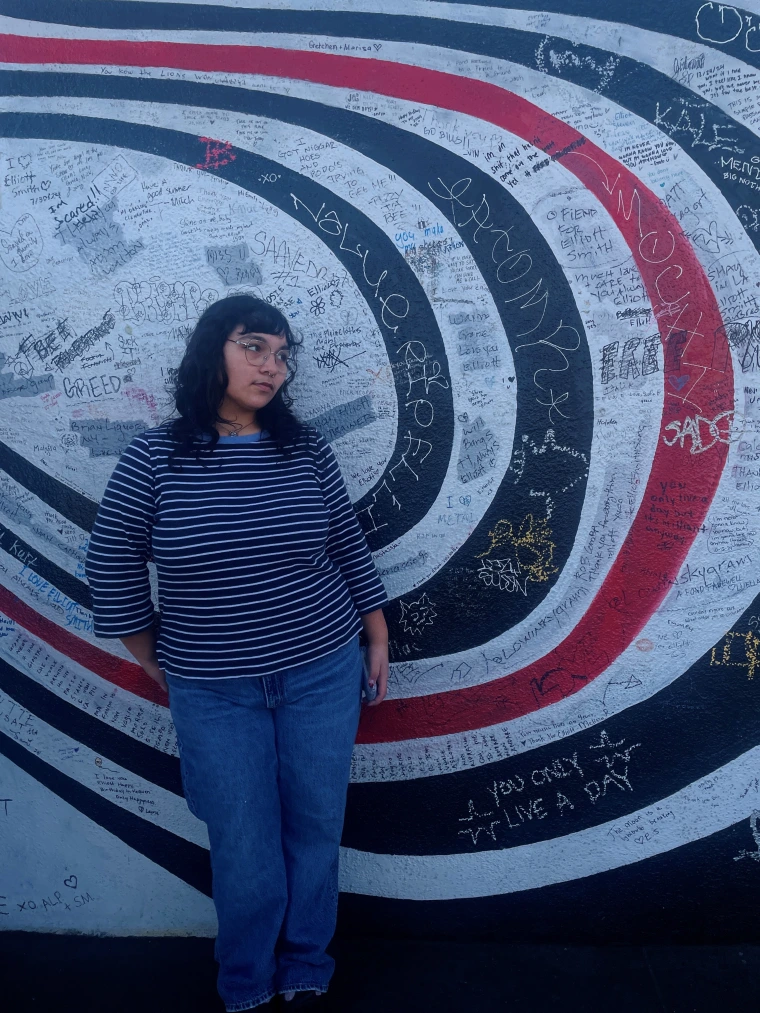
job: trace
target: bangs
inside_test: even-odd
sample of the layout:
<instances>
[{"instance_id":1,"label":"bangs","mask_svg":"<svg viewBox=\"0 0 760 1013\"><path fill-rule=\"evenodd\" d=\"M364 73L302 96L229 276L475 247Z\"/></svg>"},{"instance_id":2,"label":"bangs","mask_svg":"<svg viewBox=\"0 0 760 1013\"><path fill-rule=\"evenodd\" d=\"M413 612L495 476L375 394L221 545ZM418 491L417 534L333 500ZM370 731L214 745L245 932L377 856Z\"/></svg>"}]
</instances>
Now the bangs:
<instances>
[{"instance_id":1,"label":"bangs","mask_svg":"<svg viewBox=\"0 0 760 1013\"><path fill-rule=\"evenodd\" d=\"M253 308L242 313L239 318L238 323L244 327L246 332L255 332L285 337L289 347L295 347L296 341L286 317L275 307L265 304L260 307Z\"/></svg>"}]
</instances>

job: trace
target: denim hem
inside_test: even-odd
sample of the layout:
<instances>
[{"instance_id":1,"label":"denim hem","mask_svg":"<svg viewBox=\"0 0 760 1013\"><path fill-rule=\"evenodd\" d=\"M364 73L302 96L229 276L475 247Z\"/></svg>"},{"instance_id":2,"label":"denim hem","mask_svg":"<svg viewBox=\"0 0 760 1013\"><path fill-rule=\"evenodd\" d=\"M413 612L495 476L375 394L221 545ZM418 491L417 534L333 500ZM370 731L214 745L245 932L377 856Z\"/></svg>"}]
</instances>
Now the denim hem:
<instances>
[{"instance_id":1,"label":"denim hem","mask_svg":"<svg viewBox=\"0 0 760 1013\"><path fill-rule=\"evenodd\" d=\"M328 984L321 984L314 982L299 982L291 984L283 985L279 986L278 991L280 995L290 991L298 992L301 991L308 991L312 990L321 994L327 993L328 988Z\"/></svg>"},{"instance_id":2,"label":"denim hem","mask_svg":"<svg viewBox=\"0 0 760 1013\"><path fill-rule=\"evenodd\" d=\"M274 990L270 988L251 999L233 1003L225 1003L225 1008L228 1013L239 1013L242 1011L248 1010L269 1001L276 994Z\"/></svg>"}]
</instances>

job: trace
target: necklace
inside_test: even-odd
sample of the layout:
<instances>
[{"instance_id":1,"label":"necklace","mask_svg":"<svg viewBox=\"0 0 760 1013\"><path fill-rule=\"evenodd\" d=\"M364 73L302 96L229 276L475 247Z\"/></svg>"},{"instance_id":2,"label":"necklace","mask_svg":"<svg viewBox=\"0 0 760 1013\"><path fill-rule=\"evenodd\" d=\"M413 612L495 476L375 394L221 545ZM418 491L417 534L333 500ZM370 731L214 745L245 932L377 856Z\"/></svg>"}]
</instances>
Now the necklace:
<instances>
[{"instance_id":1,"label":"necklace","mask_svg":"<svg viewBox=\"0 0 760 1013\"><path fill-rule=\"evenodd\" d=\"M254 424L252 421L244 426L239 426L234 431L230 431L225 434L229 437L237 437L241 432Z\"/></svg>"}]
</instances>

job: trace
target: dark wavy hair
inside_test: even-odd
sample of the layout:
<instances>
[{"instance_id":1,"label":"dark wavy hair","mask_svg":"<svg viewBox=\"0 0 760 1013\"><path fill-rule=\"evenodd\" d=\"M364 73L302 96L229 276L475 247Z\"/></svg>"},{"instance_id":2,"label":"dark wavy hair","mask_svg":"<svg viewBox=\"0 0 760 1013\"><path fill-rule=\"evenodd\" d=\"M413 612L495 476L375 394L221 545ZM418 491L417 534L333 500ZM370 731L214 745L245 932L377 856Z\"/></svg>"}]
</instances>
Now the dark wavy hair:
<instances>
[{"instance_id":1,"label":"dark wavy hair","mask_svg":"<svg viewBox=\"0 0 760 1013\"><path fill-rule=\"evenodd\" d=\"M224 360L224 343L239 323L249 331L285 337L292 356L287 377L270 402L256 412L257 421L273 438L281 451L287 454L295 444L302 426L292 411L292 399L287 392L296 372L295 354L301 342L293 332L284 314L273 305L252 295L240 294L223 298L208 306L195 325L178 369L173 393L176 416L169 421L169 433L176 445L170 456L172 467L177 458L193 453L198 461L203 453L212 451L220 438L215 423L229 421L222 418L219 411L228 383Z\"/></svg>"}]
</instances>

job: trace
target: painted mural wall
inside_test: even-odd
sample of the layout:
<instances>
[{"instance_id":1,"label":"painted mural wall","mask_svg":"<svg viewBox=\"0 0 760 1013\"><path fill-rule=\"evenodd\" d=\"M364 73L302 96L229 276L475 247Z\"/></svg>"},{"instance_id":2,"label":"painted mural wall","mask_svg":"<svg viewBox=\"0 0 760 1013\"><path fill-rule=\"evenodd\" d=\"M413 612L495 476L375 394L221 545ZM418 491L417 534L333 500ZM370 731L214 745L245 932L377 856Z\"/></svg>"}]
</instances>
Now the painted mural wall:
<instances>
[{"instance_id":1,"label":"painted mural wall","mask_svg":"<svg viewBox=\"0 0 760 1013\"><path fill-rule=\"evenodd\" d=\"M213 299L249 290L280 305L303 338L296 405L331 441L390 598L392 668L389 700L362 720L350 788L341 871L346 919L422 932L501 930L537 937L570 924L626 876L629 918L680 869L719 898L732 889L757 904L760 864L760 3L497 2L95 2L1 1L0 25L0 928L93 932L214 934L205 827L186 810L167 701L117 642L94 639L83 562L97 503L119 454L135 434L167 417L172 379L194 320Z\"/></svg>"}]
</instances>

